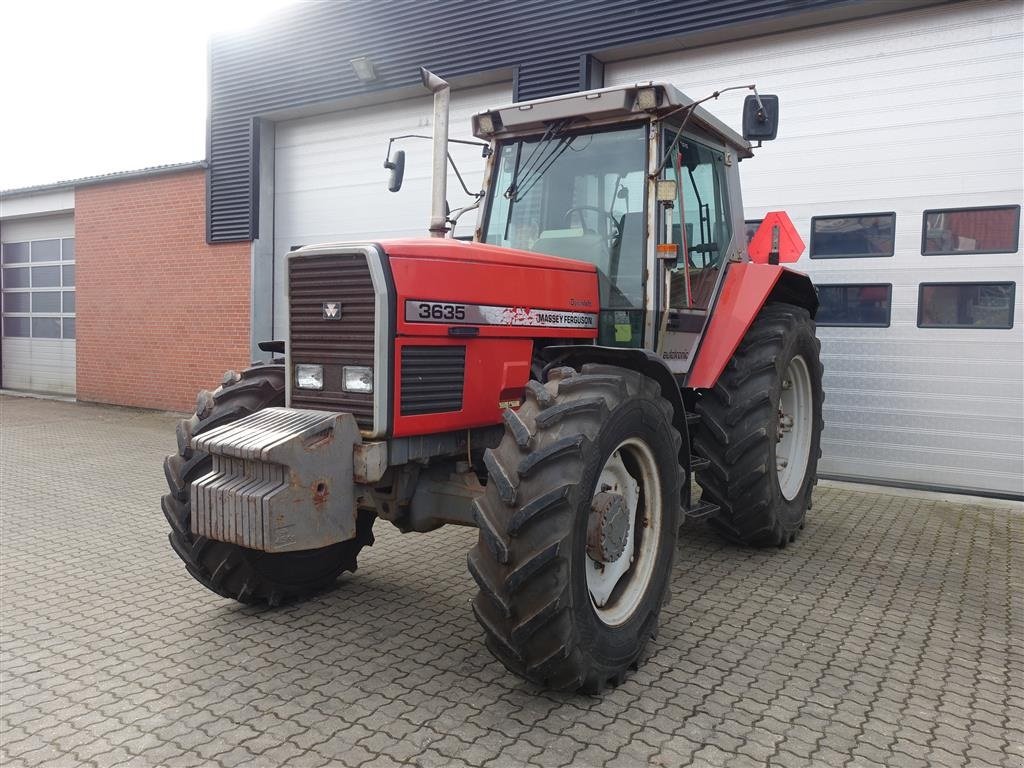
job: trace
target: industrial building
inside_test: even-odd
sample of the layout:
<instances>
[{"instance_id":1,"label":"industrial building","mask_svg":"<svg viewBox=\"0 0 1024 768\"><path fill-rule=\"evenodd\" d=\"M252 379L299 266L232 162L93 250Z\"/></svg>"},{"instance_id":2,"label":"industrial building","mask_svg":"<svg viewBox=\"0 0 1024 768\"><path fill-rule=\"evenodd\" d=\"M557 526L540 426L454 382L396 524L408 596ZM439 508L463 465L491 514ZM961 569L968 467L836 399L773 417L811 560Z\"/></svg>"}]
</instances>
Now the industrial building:
<instances>
[{"instance_id":1,"label":"industrial building","mask_svg":"<svg viewBox=\"0 0 1024 768\"><path fill-rule=\"evenodd\" d=\"M469 138L471 115L488 107L591 88L644 81L668 81L693 98L747 82L782 99L780 136L742 164L745 214L752 227L767 211L787 210L809 246L798 264L818 285L826 396L823 477L1013 497L1024 497L1024 341L1020 212L1024 191L1024 8L1018 0L970 0L963 2L768 0L740 3L597 0L466 3L398 1L386 4L311 3L288 7L253 30L211 41L208 157L206 163L3 193L0 204L3 250L3 387L78 395L79 399L151 407L187 409L194 388L217 384L219 371L258 356L257 341L285 337L284 258L294 247L323 241L384 239L425 233L429 200L430 143L407 138L406 185L398 195L387 192L383 164L389 137L430 133L431 99L419 85L417 67L426 66L453 82L452 136ZM480 187L483 169L479 149L451 146L471 190ZM738 125L742 96L728 94L705 105L727 124ZM165 196L126 218L136 196ZM463 204L454 175L448 184L453 207ZM456 235L473 236L475 221L465 218Z\"/></svg>"}]
</instances>

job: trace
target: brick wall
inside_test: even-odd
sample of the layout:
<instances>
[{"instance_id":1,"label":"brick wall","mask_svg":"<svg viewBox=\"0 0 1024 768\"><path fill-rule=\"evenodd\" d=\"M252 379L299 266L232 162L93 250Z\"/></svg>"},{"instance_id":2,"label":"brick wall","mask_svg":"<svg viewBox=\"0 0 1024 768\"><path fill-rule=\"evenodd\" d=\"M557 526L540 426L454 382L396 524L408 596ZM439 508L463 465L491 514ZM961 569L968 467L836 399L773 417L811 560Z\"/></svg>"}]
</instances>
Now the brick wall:
<instances>
[{"instance_id":1,"label":"brick wall","mask_svg":"<svg viewBox=\"0 0 1024 768\"><path fill-rule=\"evenodd\" d=\"M226 369L247 367L250 357L250 248L249 243L205 244L205 177L201 168L178 173L77 188L75 196L77 348L77 394L78 400L191 412L198 389L215 387Z\"/></svg>"}]
</instances>

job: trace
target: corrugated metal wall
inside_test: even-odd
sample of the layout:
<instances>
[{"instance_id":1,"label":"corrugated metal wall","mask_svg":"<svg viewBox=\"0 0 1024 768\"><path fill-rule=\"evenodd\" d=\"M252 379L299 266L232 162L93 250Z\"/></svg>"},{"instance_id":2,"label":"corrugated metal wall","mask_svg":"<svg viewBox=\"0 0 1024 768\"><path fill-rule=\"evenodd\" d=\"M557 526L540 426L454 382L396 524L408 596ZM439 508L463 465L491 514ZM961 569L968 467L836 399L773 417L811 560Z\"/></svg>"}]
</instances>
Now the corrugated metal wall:
<instances>
[{"instance_id":1,"label":"corrugated metal wall","mask_svg":"<svg viewBox=\"0 0 1024 768\"><path fill-rule=\"evenodd\" d=\"M253 118L257 115L416 84L418 66L427 66L450 78L497 70L517 69L515 98L528 99L580 90L580 56L594 51L668 37L676 37L849 3L850 0L599 0L492 0L485 2L394 0L390 2L304 3L285 10L251 32L213 40L210 51L211 97L209 132L208 237L211 242L253 239L257 233ZM357 56L369 56L377 67L379 79L370 85L360 83L348 61Z\"/></svg>"},{"instance_id":2,"label":"corrugated metal wall","mask_svg":"<svg viewBox=\"0 0 1024 768\"><path fill-rule=\"evenodd\" d=\"M786 210L808 243L812 217L890 211L895 215L894 253L887 257L801 259L795 266L819 285L879 283L892 285L891 324L887 327L820 327L826 398L821 474L840 478L1021 496L1024 488L1024 276L1019 245L1000 253L922 255L922 213L928 209L1019 204L1024 196L1024 148L1021 137L1024 109L1024 6L1017 0L975 0L908 13L608 64L605 73L608 84L631 83L642 77L668 80L695 98L755 74L760 89L781 96L779 137L740 165L747 218L758 219L770 210ZM919 285L923 282L1014 281L1013 328L918 328ZM734 126L739 120L742 95L732 95L706 105L719 117Z\"/></svg>"}]
</instances>

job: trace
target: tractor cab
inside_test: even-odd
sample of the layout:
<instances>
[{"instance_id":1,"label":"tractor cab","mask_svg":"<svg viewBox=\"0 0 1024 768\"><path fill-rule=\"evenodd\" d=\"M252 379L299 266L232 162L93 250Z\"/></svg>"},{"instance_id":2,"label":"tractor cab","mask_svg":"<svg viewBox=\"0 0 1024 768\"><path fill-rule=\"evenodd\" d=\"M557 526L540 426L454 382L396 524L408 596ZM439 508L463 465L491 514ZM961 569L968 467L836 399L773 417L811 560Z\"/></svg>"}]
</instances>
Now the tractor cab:
<instances>
[{"instance_id":1,"label":"tractor cab","mask_svg":"<svg viewBox=\"0 0 1024 768\"><path fill-rule=\"evenodd\" d=\"M727 262L747 259L737 161L752 155L750 143L669 84L650 83L604 89L516 104L479 113L474 119L474 134L491 145L476 241L589 262L597 267L600 286L599 345L656 349L677 373L686 373ZM751 111L768 104L764 119L773 135L778 101L753 95Z\"/></svg>"}]
</instances>

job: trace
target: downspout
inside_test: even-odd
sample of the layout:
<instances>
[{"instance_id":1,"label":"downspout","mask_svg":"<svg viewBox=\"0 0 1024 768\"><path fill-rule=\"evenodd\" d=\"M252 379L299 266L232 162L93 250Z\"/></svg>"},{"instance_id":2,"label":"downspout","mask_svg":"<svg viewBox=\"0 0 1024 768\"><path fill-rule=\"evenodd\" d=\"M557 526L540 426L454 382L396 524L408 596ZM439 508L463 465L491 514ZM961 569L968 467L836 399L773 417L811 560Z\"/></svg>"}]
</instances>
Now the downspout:
<instances>
[{"instance_id":1,"label":"downspout","mask_svg":"<svg viewBox=\"0 0 1024 768\"><path fill-rule=\"evenodd\" d=\"M447 176L448 134L450 87L447 81L421 67L420 72L423 85L434 94L433 135L432 193L431 214L429 233L431 237L444 238L448 232L446 190Z\"/></svg>"}]
</instances>

